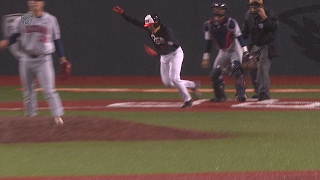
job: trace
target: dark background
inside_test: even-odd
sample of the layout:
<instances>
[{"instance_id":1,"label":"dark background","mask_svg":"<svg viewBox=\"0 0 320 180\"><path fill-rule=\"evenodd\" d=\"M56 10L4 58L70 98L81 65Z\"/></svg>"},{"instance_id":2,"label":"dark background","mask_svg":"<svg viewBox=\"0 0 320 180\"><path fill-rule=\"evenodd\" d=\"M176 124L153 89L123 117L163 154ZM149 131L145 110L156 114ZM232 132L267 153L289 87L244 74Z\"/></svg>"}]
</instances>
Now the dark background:
<instances>
[{"instance_id":1,"label":"dark background","mask_svg":"<svg viewBox=\"0 0 320 180\"><path fill-rule=\"evenodd\" d=\"M121 6L126 12L137 18L143 20L146 14L154 12L159 15L163 23L170 26L185 52L185 57L181 73L183 75L207 75L209 70L204 70L200 68L203 49L203 37L202 24L212 16L210 8L213 1L209 0L87 0L46 0L45 10L58 18L62 35L62 40L67 58L73 63L73 75L159 75L159 62L158 57L150 57L144 52L143 44L152 45L147 33L139 28L125 21L120 15L113 12L112 8L117 5ZM268 6L280 16L278 39L281 57L273 59L270 75L320 75L320 4L319 0L294 1L290 0L268 0ZM18 75L18 63L8 50L0 52L0 75ZM27 11L27 0L0 0L0 16L15 13L23 13ZM247 9L247 0L228 0L227 2L230 9L227 13L242 25L244 14ZM54 53L55 66L58 70L58 57ZM213 48L211 59L214 60L217 51Z\"/></svg>"}]
</instances>

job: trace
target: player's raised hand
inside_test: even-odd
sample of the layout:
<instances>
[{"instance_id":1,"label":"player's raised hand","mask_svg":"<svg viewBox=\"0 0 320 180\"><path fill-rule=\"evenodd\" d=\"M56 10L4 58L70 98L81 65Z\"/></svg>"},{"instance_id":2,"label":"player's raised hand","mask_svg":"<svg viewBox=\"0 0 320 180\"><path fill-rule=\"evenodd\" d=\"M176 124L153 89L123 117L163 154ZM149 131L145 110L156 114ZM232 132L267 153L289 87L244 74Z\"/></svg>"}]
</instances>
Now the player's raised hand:
<instances>
[{"instance_id":1,"label":"player's raised hand","mask_svg":"<svg viewBox=\"0 0 320 180\"><path fill-rule=\"evenodd\" d=\"M124 11L123 9L118 6L115 6L113 9L114 12L122 14Z\"/></svg>"}]
</instances>

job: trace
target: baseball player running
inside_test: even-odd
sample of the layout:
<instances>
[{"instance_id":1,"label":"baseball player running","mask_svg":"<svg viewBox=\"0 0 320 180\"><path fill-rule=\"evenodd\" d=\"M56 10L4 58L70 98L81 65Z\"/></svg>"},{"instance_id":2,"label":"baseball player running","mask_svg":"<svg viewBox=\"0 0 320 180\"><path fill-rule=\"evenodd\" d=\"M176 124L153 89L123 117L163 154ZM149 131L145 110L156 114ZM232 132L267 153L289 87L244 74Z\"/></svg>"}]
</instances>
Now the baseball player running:
<instances>
[{"instance_id":1,"label":"baseball player running","mask_svg":"<svg viewBox=\"0 0 320 180\"><path fill-rule=\"evenodd\" d=\"M177 88L181 97L184 102L182 108L187 108L192 107L192 98L189 93L187 89L188 88L192 89L195 94L195 98L198 98L200 95L199 89L200 83L186 80L181 80L180 77L181 67L183 62L184 54L182 49L178 41L170 28L161 23L159 16L155 14L150 14L146 15L144 21L140 21L132 17L125 13L123 9L117 6L112 9L117 13L120 13L125 20L129 22L146 30L150 36L153 43L156 49L156 52L149 47L144 47L149 55L154 55L160 54L160 63L161 61L160 70L161 78L164 85L168 87L173 87Z\"/></svg>"},{"instance_id":2,"label":"baseball player running","mask_svg":"<svg viewBox=\"0 0 320 180\"><path fill-rule=\"evenodd\" d=\"M63 124L61 117L64 113L64 110L59 96L55 89L55 74L51 55L56 49L60 57L60 64L67 61L65 57L60 38L60 32L59 25L56 18L43 10L45 3L43 0L28 0L27 5L28 3L29 12L16 19L15 24L12 30L12 34L7 39L0 41L0 49L5 49L6 47L16 43L18 37L20 37L20 43L22 51L22 55L19 59L19 71L22 85L25 110L25 115L33 117L37 115L37 94L35 89L37 79L43 90L43 94L51 109L52 116L54 117L57 124Z\"/></svg>"},{"instance_id":3,"label":"baseball player running","mask_svg":"<svg viewBox=\"0 0 320 180\"><path fill-rule=\"evenodd\" d=\"M227 100L224 90L225 84L223 78L223 74L226 69L231 65L230 73L234 79L236 91L236 95L237 101L242 102L246 101L245 86L245 80L241 66L243 56L249 56L249 55L245 40L243 38L238 24L236 20L226 16L225 15L227 9L227 4L219 2L215 2L211 7L213 11L213 18L212 18L204 23L204 30L205 48L201 64L202 68L209 68L210 64L209 58L213 42L219 51L217 56L214 62L210 75L214 92L215 97L210 100L212 102L222 102Z\"/></svg>"}]
</instances>

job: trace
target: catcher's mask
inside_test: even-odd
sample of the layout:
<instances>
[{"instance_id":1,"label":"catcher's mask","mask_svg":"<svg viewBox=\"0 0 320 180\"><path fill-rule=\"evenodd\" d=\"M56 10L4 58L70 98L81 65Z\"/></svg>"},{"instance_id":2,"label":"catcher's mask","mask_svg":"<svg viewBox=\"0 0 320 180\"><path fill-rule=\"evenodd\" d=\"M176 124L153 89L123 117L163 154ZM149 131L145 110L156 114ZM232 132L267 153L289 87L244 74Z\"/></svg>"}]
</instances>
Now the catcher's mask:
<instances>
[{"instance_id":1,"label":"catcher's mask","mask_svg":"<svg viewBox=\"0 0 320 180\"><path fill-rule=\"evenodd\" d=\"M261 8L263 8L265 4L266 3L262 0L249 0L249 3L246 4L248 5L251 12L255 14L259 13L258 12L258 9Z\"/></svg>"},{"instance_id":2,"label":"catcher's mask","mask_svg":"<svg viewBox=\"0 0 320 180\"><path fill-rule=\"evenodd\" d=\"M151 27L149 26L154 25L155 28L159 27L161 22L160 23L160 19L158 15L156 14L149 14L145 16L145 22L144 27Z\"/></svg>"},{"instance_id":3,"label":"catcher's mask","mask_svg":"<svg viewBox=\"0 0 320 180\"><path fill-rule=\"evenodd\" d=\"M226 9L227 11L228 9L227 5L226 3L218 2L214 2L211 6L212 12L213 10L213 15L220 18L225 16Z\"/></svg>"}]
</instances>

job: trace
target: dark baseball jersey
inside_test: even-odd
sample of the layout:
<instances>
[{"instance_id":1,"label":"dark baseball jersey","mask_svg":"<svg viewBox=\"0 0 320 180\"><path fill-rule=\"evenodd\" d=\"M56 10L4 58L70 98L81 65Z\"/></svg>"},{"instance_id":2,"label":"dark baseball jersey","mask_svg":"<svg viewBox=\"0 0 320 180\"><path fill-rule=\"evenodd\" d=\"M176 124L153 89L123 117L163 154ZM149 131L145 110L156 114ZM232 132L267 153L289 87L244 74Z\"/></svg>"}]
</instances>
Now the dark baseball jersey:
<instances>
[{"instance_id":1,"label":"dark baseball jersey","mask_svg":"<svg viewBox=\"0 0 320 180\"><path fill-rule=\"evenodd\" d=\"M278 18L276 14L272 11L268 9L265 9L265 12L268 17L268 18L264 20L263 21L259 15L251 13L250 9L246 12L245 17L245 22L243 26L242 32L245 39L248 39L250 34L251 36L252 43L259 46L265 45L275 40L276 36L277 26L278 22Z\"/></svg>"},{"instance_id":2,"label":"dark baseball jersey","mask_svg":"<svg viewBox=\"0 0 320 180\"><path fill-rule=\"evenodd\" d=\"M156 49L158 54L163 55L170 54L170 53L175 51L180 45L178 41L175 37L171 29L163 24L161 24L161 26L159 30L154 34L152 34L148 27L144 27L144 21L137 20L137 19L130 16L124 13L122 13L122 17L123 16L125 20L133 24L146 30L150 36L151 39Z\"/></svg>"}]
</instances>

